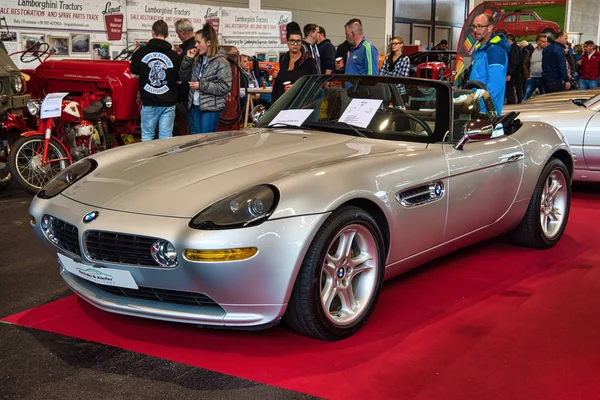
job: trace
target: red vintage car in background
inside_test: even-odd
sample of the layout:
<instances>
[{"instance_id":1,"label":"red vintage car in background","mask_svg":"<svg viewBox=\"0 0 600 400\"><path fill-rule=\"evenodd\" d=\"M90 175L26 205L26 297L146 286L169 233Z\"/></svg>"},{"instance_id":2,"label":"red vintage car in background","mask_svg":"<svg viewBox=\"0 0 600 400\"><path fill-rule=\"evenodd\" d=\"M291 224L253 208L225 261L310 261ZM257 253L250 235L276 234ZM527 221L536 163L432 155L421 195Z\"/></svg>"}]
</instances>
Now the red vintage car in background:
<instances>
[{"instance_id":1,"label":"red vintage car in background","mask_svg":"<svg viewBox=\"0 0 600 400\"><path fill-rule=\"evenodd\" d=\"M517 11L507 13L501 16L494 28L494 32L500 34L512 34L516 37L531 36L535 36L539 34L553 35L561 29L558 24L552 21L543 21L535 11L529 11L515 10Z\"/></svg>"}]
</instances>

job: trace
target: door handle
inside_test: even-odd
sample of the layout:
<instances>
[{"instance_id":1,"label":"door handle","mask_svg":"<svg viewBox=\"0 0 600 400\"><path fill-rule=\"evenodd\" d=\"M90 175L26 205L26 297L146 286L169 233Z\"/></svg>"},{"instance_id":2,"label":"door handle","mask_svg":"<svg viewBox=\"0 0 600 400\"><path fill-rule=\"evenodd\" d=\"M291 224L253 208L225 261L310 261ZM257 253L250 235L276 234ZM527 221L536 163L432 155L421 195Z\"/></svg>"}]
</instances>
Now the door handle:
<instances>
[{"instance_id":1,"label":"door handle","mask_svg":"<svg viewBox=\"0 0 600 400\"><path fill-rule=\"evenodd\" d=\"M522 153L516 153L507 157L506 160L508 162L513 162L518 161L524 158L524 154Z\"/></svg>"}]
</instances>

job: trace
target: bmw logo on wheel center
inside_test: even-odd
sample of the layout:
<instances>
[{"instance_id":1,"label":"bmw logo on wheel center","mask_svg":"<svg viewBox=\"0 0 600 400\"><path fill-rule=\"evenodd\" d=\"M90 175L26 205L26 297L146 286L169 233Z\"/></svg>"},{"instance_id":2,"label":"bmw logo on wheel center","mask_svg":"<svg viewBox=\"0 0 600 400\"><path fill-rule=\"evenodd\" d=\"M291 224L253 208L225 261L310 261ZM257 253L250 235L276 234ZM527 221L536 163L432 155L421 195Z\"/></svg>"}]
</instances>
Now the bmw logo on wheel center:
<instances>
[{"instance_id":1,"label":"bmw logo on wheel center","mask_svg":"<svg viewBox=\"0 0 600 400\"><path fill-rule=\"evenodd\" d=\"M83 222L86 223L92 222L94 220L99 216L99 212L97 211L92 211L88 213L83 217Z\"/></svg>"}]
</instances>

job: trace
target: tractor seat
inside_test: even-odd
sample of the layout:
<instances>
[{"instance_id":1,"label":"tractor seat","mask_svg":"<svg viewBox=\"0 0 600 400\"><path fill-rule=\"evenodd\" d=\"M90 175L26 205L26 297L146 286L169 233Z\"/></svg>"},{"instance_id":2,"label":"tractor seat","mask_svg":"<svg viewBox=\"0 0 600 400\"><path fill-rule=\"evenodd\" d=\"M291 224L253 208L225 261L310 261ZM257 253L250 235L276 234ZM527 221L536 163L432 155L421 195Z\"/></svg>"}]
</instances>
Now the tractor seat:
<instances>
[{"instance_id":1,"label":"tractor seat","mask_svg":"<svg viewBox=\"0 0 600 400\"><path fill-rule=\"evenodd\" d=\"M83 116L84 119L89 120L93 120L97 119L101 116L103 112L103 107L104 109L102 102L98 101L93 101L89 106L82 108Z\"/></svg>"}]
</instances>

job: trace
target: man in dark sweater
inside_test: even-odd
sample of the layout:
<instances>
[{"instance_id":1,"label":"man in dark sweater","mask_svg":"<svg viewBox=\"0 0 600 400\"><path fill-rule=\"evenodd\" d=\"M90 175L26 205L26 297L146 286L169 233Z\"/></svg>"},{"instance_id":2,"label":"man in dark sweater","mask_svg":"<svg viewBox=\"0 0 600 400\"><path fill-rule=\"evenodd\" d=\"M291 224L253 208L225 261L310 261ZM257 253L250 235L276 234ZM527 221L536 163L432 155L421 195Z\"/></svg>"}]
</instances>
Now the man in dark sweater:
<instances>
[{"instance_id":1,"label":"man in dark sweater","mask_svg":"<svg viewBox=\"0 0 600 400\"><path fill-rule=\"evenodd\" d=\"M140 96L142 104L141 119L142 141L154 140L157 124L158 126L159 138L167 138L172 136L175 114L175 108L179 93L178 74L180 63L180 56L171 48L171 44L165 40L168 35L168 27L165 21L159 20L152 25L152 39L144 46L139 49L132 55L130 69L131 73L139 77Z\"/></svg>"},{"instance_id":2,"label":"man in dark sweater","mask_svg":"<svg viewBox=\"0 0 600 400\"><path fill-rule=\"evenodd\" d=\"M189 19L179 19L174 23L175 30L178 37L182 43L180 46L181 51L180 56L181 61L187 53L187 51L195 47L195 38L193 26ZM179 89L179 95L178 102L181 102L187 111L187 102L189 90L189 82L181 82Z\"/></svg>"},{"instance_id":3,"label":"man in dark sweater","mask_svg":"<svg viewBox=\"0 0 600 400\"><path fill-rule=\"evenodd\" d=\"M509 55L508 66L506 80L506 91L505 93L507 104L513 104L520 103L523 98L523 86L522 77L523 63L522 52L516 43L515 36L507 33L506 38L510 44L511 48Z\"/></svg>"},{"instance_id":4,"label":"man in dark sweater","mask_svg":"<svg viewBox=\"0 0 600 400\"><path fill-rule=\"evenodd\" d=\"M321 58L321 69L322 73L327 74L331 74L334 69L334 63L336 50L334 45L332 44L330 40L326 38L326 32L324 28L320 26L318 36L317 38L318 48Z\"/></svg>"},{"instance_id":5,"label":"man in dark sweater","mask_svg":"<svg viewBox=\"0 0 600 400\"><path fill-rule=\"evenodd\" d=\"M568 90L571 88L570 81L566 66L566 58L565 51L567 39L567 33L560 31L555 35L555 39L542 51L542 75L546 93L559 92L563 90Z\"/></svg>"}]
</instances>

